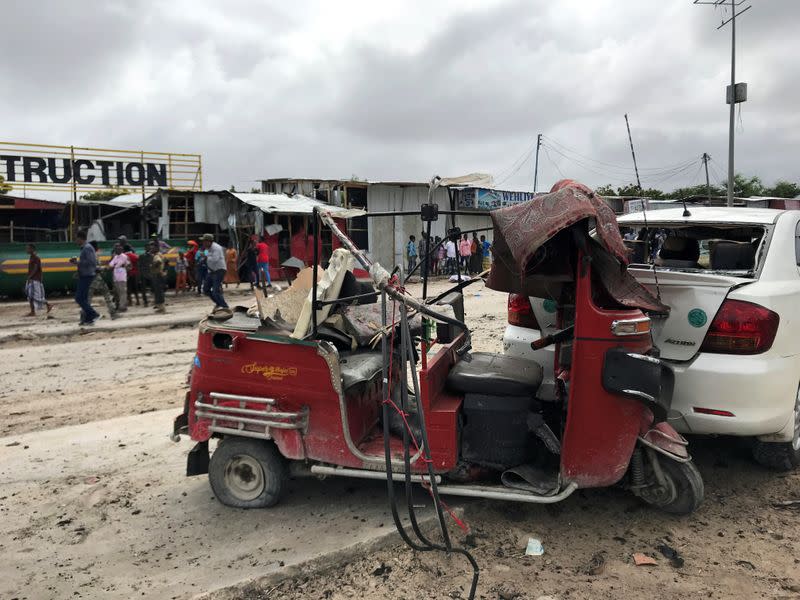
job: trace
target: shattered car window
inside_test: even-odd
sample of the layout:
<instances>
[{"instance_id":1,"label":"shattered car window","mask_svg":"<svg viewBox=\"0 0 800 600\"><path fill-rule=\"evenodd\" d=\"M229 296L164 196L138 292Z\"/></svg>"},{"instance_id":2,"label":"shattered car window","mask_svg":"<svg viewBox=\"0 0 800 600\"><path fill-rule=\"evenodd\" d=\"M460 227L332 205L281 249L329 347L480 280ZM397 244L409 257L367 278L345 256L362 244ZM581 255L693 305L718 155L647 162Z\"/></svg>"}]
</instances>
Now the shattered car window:
<instances>
[{"instance_id":1,"label":"shattered car window","mask_svg":"<svg viewBox=\"0 0 800 600\"><path fill-rule=\"evenodd\" d=\"M751 275L758 270L763 256L767 229L760 225L687 225L659 224L650 222L648 226L634 225L621 227L621 234L630 253L630 265L655 265L661 269L716 272L738 275Z\"/></svg>"}]
</instances>

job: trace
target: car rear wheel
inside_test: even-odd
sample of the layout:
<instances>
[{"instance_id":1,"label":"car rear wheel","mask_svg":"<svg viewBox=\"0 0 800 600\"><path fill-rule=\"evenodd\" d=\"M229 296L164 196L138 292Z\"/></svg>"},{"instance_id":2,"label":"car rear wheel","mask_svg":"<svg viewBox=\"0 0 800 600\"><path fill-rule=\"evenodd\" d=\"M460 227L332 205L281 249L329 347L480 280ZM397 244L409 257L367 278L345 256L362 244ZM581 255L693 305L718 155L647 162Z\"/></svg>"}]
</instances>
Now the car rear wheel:
<instances>
[{"instance_id":1,"label":"car rear wheel","mask_svg":"<svg viewBox=\"0 0 800 600\"><path fill-rule=\"evenodd\" d=\"M800 466L800 388L798 388L793 413L793 421L794 427L792 440L788 442L764 442L756 440L753 449L754 458L760 464L771 469L779 471L787 471L792 470Z\"/></svg>"},{"instance_id":2,"label":"car rear wheel","mask_svg":"<svg viewBox=\"0 0 800 600\"><path fill-rule=\"evenodd\" d=\"M274 444L258 440L233 437L227 437L222 439L211 457L209 467L209 481L216 497L225 505L238 508L260 508L273 506L281 499L288 480L288 472L285 459L281 456Z\"/></svg>"}]
</instances>

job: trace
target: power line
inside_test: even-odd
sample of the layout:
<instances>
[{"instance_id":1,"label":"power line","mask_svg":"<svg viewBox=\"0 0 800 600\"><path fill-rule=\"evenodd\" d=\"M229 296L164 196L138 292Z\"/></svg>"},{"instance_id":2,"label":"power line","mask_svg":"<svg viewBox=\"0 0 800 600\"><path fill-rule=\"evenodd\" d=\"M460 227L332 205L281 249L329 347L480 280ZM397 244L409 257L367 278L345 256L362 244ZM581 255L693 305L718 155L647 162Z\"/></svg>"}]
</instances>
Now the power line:
<instances>
[{"instance_id":1,"label":"power line","mask_svg":"<svg viewBox=\"0 0 800 600\"><path fill-rule=\"evenodd\" d=\"M542 150L543 149L546 156L550 162L555 168L564 180L567 178L561 170L557 163L554 161L550 155L546 146L542 146Z\"/></svg>"},{"instance_id":2,"label":"power line","mask_svg":"<svg viewBox=\"0 0 800 600\"><path fill-rule=\"evenodd\" d=\"M627 173L633 173L633 168L627 165L620 165L599 160L588 156L548 136L543 136L545 140L550 142L561 149L565 152L579 156L584 160L599 165ZM696 159L693 157L690 159L686 159L677 164L660 167L639 167L639 172L656 172L668 170L677 166L682 166L687 162L692 162Z\"/></svg>"},{"instance_id":3,"label":"power line","mask_svg":"<svg viewBox=\"0 0 800 600\"><path fill-rule=\"evenodd\" d=\"M507 168L500 171L496 174L496 179L499 181L494 185L497 185L510 178L514 173L518 172L521 167L533 153L536 147L536 142L532 142L534 143L529 147Z\"/></svg>"}]
</instances>

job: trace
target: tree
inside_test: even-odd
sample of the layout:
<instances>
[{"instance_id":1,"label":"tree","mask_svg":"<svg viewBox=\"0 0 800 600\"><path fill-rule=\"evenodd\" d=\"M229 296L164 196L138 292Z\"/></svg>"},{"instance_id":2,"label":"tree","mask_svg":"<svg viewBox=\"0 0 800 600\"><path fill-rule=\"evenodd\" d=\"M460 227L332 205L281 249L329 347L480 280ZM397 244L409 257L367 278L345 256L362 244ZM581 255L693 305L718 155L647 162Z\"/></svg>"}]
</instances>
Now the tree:
<instances>
[{"instance_id":1,"label":"tree","mask_svg":"<svg viewBox=\"0 0 800 600\"><path fill-rule=\"evenodd\" d=\"M121 195L132 193L129 190L122 188L115 187L102 190L98 190L87 193L82 196L82 199L91 202L105 202L113 199Z\"/></svg>"},{"instance_id":2,"label":"tree","mask_svg":"<svg viewBox=\"0 0 800 600\"><path fill-rule=\"evenodd\" d=\"M766 188L764 191L764 195L768 196L784 198L794 198L800 195L800 187L795 183L784 180L778 180L772 188Z\"/></svg>"},{"instance_id":3,"label":"tree","mask_svg":"<svg viewBox=\"0 0 800 600\"><path fill-rule=\"evenodd\" d=\"M765 191L762 181L758 176L746 177L740 173L734 175L734 196L739 197L763 196ZM727 196L727 181L722 182L723 194Z\"/></svg>"},{"instance_id":4,"label":"tree","mask_svg":"<svg viewBox=\"0 0 800 600\"><path fill-rule=\"evenodd\" d=\"M617 196L614 187L610 184L605 185L601 186L595 188L594 191L601 196Z\"/></svg>"},{"instance_id":5,"label":"tree","mask_svg":"<svg viewBox=\"0 0 800 600\"><path fill-rule=\"evenodd\" d=\"M6 183L4 177L0 175L0 195L7 194L10 190L11 192L12 187L10 184Z\"/></svg>"},{"instance_id":6,"label":"tree","mask_svg":"<svg viewBox=\"0 0 800 600\"><path fill-rule=\"evenodd\" d=\"M664 193L660 190L652 188L641 189L640 187L634 184L629 184L615 189L611 184L603 185L593 190L601 196L632 196L650 198L655 199L664 197Z\"/></svg>"}]
</instances>

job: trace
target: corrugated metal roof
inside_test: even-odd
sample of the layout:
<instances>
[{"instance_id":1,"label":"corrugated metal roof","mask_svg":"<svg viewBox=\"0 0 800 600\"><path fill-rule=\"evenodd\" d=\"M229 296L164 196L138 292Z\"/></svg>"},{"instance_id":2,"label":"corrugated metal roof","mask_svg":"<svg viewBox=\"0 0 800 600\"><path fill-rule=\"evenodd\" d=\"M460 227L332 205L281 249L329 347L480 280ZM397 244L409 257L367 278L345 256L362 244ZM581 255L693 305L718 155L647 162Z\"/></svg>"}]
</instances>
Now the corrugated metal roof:
<instances>
[{"instance_id":1,"label":"corrugated metal roof","mask_svg":"<svg viewBox=\"0 0 800 600\"><path fill-rule=\"evenodd\" d=\"M266 213L273 214L312 214L313 208L315 207L327 209L334 213L347 210L304 196L298 195L290 196L283 194L228 192L232 195L244 203L257 208Z\"/></svg>"}]
</instances>

